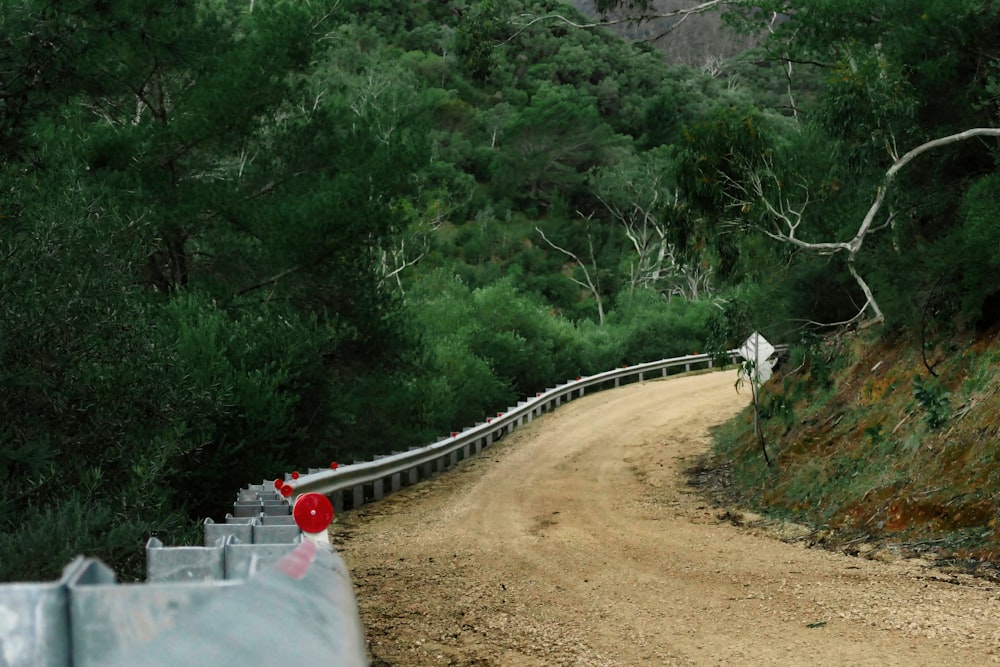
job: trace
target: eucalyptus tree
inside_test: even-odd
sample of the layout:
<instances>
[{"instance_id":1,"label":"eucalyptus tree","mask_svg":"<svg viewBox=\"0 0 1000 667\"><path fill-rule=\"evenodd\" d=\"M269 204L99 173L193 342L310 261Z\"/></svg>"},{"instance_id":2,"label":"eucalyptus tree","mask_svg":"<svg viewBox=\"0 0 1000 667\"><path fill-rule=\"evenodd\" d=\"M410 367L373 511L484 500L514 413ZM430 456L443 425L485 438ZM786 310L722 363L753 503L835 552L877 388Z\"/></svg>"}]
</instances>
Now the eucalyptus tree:
<instances>
[{"instance_id":1,"label":"eucalyptus tree","mask_svg":"<svg viewBox=\"0 0 1000 667\"><path fill-rule=\"evenodd\" d=\"M997 50L990 36L1000 21L1000 8L989 2L927 2L918 9L900 0L861 3L792 0L757 4L759 12L731 13L749 29L756 29L779 13L785 20L773 23L765 49L784 64L820 72L825 81L813 103L796 105L797 124L781 126L772 119L766 127L752 122L752 113L742 113L745 143L731 141L736 124L690 126L689 189L711 195L725 213L714 217L742 234L760 233L806 255L843 255L845 270L854 279L857 308L845 320L898 321L914 318L935 291L954 292L964 270L953 239L964 237L968 185L991 179L995 170L997 111L995 99ZM1000 286L993 281L978 281L979 298ZM981 242L995 242L988 234Z\"/></svg>"},{"instance_id":2,"label":"eucalyptus tree","mask_svg":"<svg viewBox=\"0 0 1000 667\"><path fill-rule=\"evenodd\" d=\"M669 298L675 296L696 301L711 294L711 268L705 257L688 255L680 245L682 218L688 213L675 174L674 158L669 149L661 148L624 158L620 161L594 171L590 182L596 196L628 242L631 252L624 262L627 267L630 290L645 289L660 292Z\"/></svg>"}]
</instances>

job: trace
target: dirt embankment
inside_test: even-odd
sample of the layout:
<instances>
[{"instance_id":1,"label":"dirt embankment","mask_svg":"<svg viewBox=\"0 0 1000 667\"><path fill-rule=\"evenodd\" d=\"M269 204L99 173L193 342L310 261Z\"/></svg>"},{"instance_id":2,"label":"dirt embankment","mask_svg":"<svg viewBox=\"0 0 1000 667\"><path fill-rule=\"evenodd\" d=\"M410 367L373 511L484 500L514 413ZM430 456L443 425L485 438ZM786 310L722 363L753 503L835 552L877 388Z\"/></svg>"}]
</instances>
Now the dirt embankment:
<instances>
[{"instance_id":1,"label":"dirt embankment","mask_svg":"<svg viewBox=\"0 0 1000 667\"><path fill-rule=\"evenodd\" d=\"M734 391L734 374L716 373L634 385L582 398L528 425L456 469L336 519L332 537L352 571L374 665L980 665L1000 662L1000 590L984 581L940 574L914 561L886 563L840 555L785 542L712 507L688 484L685 473L708 448L708 427L735 414L748 400Z\"/></svg>"}]
</instances>

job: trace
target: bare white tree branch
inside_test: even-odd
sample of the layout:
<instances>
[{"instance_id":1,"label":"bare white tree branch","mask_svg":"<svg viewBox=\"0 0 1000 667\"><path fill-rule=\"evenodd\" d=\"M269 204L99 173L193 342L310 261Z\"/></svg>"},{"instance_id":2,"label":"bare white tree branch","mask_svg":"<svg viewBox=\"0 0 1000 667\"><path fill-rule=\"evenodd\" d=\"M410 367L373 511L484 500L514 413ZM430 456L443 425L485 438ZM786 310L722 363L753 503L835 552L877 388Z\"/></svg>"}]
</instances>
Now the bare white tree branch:
<instances>
[{"instance_id":1,"label":"bare white tree branch","mask_svg":"<svg viewBox=\"0 0 1000 667\"><path fill-rule=\"evenodd\" d=\"M576 284L589 290L594 297L598 307L599 322L602 326L604 322L604 311L602 298L600 292L597 272L598 270L592 240L588 233L588 241L590 248L591 259L594 271L593 276L589 271L587 265L574 253L556 244L548 238L540 228L536 226L535 229L546 243L554 249L573 259L583 272L586 281L585 283L570 275L570 280ZM592 215L587 217L588 221Z\"/></svg>"},{"instance_id":2,"label":"bare white tree branch","mask_svg":"<svg viewBox=\"0 0 1000 667\"><path fill-rule=\"evenodd\" d=\"M867 310L871 310L872 316L869 321L873 325L884 321L884 316L870 287L857 270L855 262L867 236L892 225L894 213L890 212L884 221L876 225L875 221L886 199L887 193L897 174L917 157L931 150L977 137L1000 137L1000 128L974 128L925 142L897 158L894 138L889 153L895 160L885 173L872 203L862 220L856 233L849 241L815 242L804 241L795 235L803 220L805 211L809 203L809 192L804 188L804 199L800 204L792 205L789 196L782 192L782 187L770 165L762 171L749 174L747 186L722 175L744 198L734 201L733 205L744 208L758 202L763 205L772 219L773 228L763 230L769 237L819 255L846 252L848 270L865 296L866 301L856 316L839 324L849 324L862 320ZM778 194L776 198L769 197L765 191L765 179L777 185Z\"/></svg>"}]
</instances>

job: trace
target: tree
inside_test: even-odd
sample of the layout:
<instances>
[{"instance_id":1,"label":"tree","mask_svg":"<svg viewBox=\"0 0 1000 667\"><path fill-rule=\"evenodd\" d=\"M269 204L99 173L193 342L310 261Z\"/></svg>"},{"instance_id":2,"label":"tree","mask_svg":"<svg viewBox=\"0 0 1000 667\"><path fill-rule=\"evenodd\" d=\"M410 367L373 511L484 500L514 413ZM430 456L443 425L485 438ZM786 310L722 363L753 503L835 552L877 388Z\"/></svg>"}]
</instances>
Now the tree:
<instances>
[{"instance_id":1,"label":"tree","mask_svg":"<svg viewBox=\"0 0 1000 667\"><path fill-rule=\"evenodd\" d=\"M1000 23L998 9L971 2L928 2L917 12L908 2L887 1L848 5L824 1L763 3L760 13L732 14L757 30L768 15L783 14L787 20L773 23L766 48L785 65L822 71L826 78L815 105L798 106L801 129L776 136L751 159L744 154L737 169L723 176L730 213L741 212L743 230L754 216L768 234L789 247L807 252L841 255L864 300L845 322L854 322L868 314L875 323L888 317L884 305L887 297L896 317L912 315L914 294L946 290L948 267L961 262L947 242L963 224L959 211L967 183L994 171L993 153L964 138L991 136L998 106L986 91L995 75L996 50L987 34ZM943 157L921 169L902 169L916 157L932 149ZM865 260L861 248L867 241L874 258ZM931 278L925 269L929 261L939 267ZM937 147L954 144L953 150L943 153ZM900 146L917 146L905 155ZM796 149L813 154L792 155Z\"/></svg>"},{"instance_id":2,"label":"tree","mask_svg":"<svg viewBox=\"0 0 1000 667\"><path fill-rule=\"evenodd\" d=\"M570 278L574 283L587 290L594 297L598 310L598 321L600 325L604 324L605 314L600 283L600 271L597 264L592 236L588 233L587 238L589 250L589 263L584 261L574 252L558 245L548 238L542 230L536 226L536 231L550 247L573 260L576 266L583 275L583 281L574 277ZM585 222L590 222L592 216L588 216Z\"/></svg>"},{"instance_id":3,"label":"tree","mask_svg":"<svg viewBox=\"0 0 1000 667\"><path fill-rule=\"evenodd\" d=\"M630 291L639 288L657 290L667 295L696 300L710 293L711 269L701 264L701 258L685 261L676 243L678 236L677 221L684 208L671 168L672 160L667 150L660 149L647 152L594 172L592 186L597 197L626 236L633 250L633 258L629 263Z\"/></svg>"},{"instance_id":4,"label":"tree","mask_svg":"<svg viewBox=\"0 0 1000 667\"><path fill-rule=\"evenodd\" d=\"M543 84L532 98L528 106L507 125L501 147L492 169L495 185L508 193L523 192L522 199L546 204L557 190L569 197L582 187L587 170L608 160L621 143L611 128L600 119L592 100L580 97L571 87Z\"/></svg>"},{"instance_id":5,"label":"tree","mask_svg":"<svg viewBox=\"0 0 1000 667\"><path fill-rule=\"evenodd\" d=\"M799 203L793 205L791 194L771 169L747 171L748 186L733 181L735 190L748 196L735 198L733 205L742 209L761 203L767 212L772 226L763 230L769 237L807 251L820 254L846 253L847 267L866 299L857 314L849 320L836 324L850 324L865 317L866 311L871 310L870 324L884 323L885 317L870 286L857 270L856 260L868 236L891 226L896 214L893 210L880 219L883 206L899 172L923 153L977 137L1000 137L1000 128L974 128L923 143L900 156L893 154L894 161L884 175L875 197L852 238L847 241L807 241L798 236L809 202L808 186L803 186L797 198Z\"/></svg>"},{"instance_id":6,"label":"tree","mask_svg":"<svg viewBox=\"0 0 1000 667\"><path fill-rule=\"evenodd\" d=\"M416 344L401 331L398 304L384 288L378 265L379 249L405 218L395 203L413 194L409 168L425 154L426 143L406 118L389 132L343 122L352 115L343 97L318 101L309 79L333 16L327 4L261 3L159 3L136 0L119 4L22 2L4 9L3 24L24 32L4 35L13 45L43 40L33 53L53 56L33 65L5 52L10 68L0 72L5 108L0 198L5 233L0 250L0 275L7 289L0 296L0 472L2 577L52 578L71 555L86 551L135 574L143 539L153 529L181 540L195 534L189 519L218 513L238 486L315 455L315 440L353 442L359 415L369 409L355 395L362 384L404 404L416 395L390 381L374 382L403 365ZM54 554L36 513L65 535L66 559Z\"/></svg>"},{"instance_id":7,"label":"tree","mask_svg":"<svg viewBox=\"0 0 1000 667\"><path fill-rule=\"evenodd\" d=\"M488 79L494 67L498 45L509 36L509 30L504 19L510 11L507 0L486 0L477 4L464 16L456 37L456 52L463 61L466 70L473 79L483 81Z\"/></svg>"}]
</instances>

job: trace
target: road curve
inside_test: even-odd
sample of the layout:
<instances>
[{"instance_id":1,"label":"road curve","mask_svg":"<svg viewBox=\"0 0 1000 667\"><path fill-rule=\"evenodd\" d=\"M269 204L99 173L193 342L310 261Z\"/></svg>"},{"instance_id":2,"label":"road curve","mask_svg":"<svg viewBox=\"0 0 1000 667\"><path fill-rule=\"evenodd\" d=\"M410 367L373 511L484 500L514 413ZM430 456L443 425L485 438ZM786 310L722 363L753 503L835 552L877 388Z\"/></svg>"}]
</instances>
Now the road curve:
<instances>
[{"instance_id":1,"label":"road curve","mask_svg":"<svg viewBox=\"0 0 1000 667\"><path fill-rule=\"evenodd\" d=\"M373 666L455 665L879 665L982 665L1000 663L1000 592L986 582L941 575L915 562L878 562L801 547L725 521L687 485L684 471L707 449L709 427L736 414L748 400L734 391L735 375L728 371L647 382L587 396L533 422L458 468L337 519L331 537L353 572Z\"/></svg>"}]
</instances>

